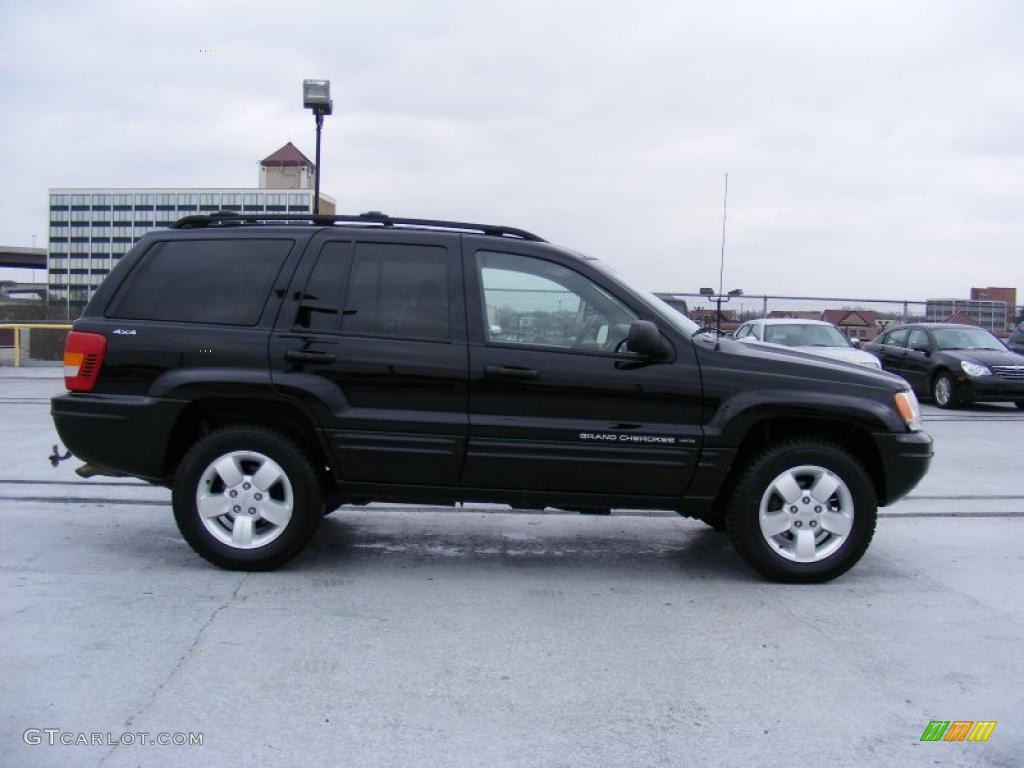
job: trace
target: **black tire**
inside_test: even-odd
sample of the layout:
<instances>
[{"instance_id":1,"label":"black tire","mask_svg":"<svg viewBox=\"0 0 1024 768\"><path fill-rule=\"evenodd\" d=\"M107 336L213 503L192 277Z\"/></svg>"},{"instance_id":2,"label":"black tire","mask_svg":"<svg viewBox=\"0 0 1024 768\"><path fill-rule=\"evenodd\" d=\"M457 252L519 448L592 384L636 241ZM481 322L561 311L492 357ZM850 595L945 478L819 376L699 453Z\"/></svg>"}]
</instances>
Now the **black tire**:
<instances>
[{"instance_id":1,"label":"black tire","mask_svg":"<svg viewBox=\"0 0 1024 768\"><path fill-rule=\"evenodd\" d=\"M877 519L877 501L874 487L866 471L856 458L834 443L811 440L798 440L783 443L765 451L750 461L735 487L727 515L727 528L734 546L747 561L767 577L780 581L794 583L819 583L833 579L847 571L862 557L872 539ZM820 467L836 475L849 491L853 506L852 524L846 537L834 552L814 562L798 562L788 559L776 551L762 533L759 516L762 498L776 478L788 470L805 465Z\"/></svg>"},{"instance_id":2,"label":"black tire","mask_svg":"<svg viewBox=\"0 0 1024 768\"><path fill-rule=\"evenodd\" d=\"M1018 409L1020 409L1024 410L1024 401L1017 401L1016 400L1015 405Z\"/></svg>"},{"instance_id":3,"label":"black tire","mask_svg":"<svg viewBox=\"0 0 1024 768\"><path fill-rule=\"evenodd\" d=\"M325 508L321 483L309 459L295 443L278 433L262 427L245 425L222 429L204 436L189 450L179 464L172 489L172 501L175 519L182 536L199 555L217 566L231 570L261 571L276 568L293 558L303 549L317 529ZM254 452L269 458L281 468L290 487L292 498L291 516L274 539L265 545L244 549L232 546L220 540L208 529L199 515L196 497L198 488L204 474L215 460L233 452Z\"/></svg>"},{"instance_id":4,"label":"black tire","mask_svg":"<svg viewBox=\"0 0 1024 768\"><path fill-rule=\"evenodd\" d=\"M945 371L940 371L933 379L931 391L932 399L933 403L937 406L944 409L953 409L959 404L959 400L957 396L953 379L949 372ZM949 393L948 397L943 398L942 386L941 381L944 381Z\"/></svg>"}]
</instances>

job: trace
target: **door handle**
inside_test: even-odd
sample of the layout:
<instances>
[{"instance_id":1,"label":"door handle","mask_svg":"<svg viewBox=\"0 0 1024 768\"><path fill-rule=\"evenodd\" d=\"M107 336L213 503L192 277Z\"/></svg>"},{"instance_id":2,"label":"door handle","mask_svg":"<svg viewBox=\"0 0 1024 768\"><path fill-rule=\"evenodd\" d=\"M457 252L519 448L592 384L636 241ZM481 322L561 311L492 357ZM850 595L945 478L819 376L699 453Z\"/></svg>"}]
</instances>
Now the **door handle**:
<instances>
[{"instance_id":1,"label":"door handle","mask_svg":"<svg viewBox=\"0 0 1024 768\"><path fill-rule=\"evenodd\" d=\"M504 378L524 380L534 380L539 378L539 372L535 370L521 367L509 366L486 365L484 368L484 373L486 377Z\"/></svg>"},{"instance_id":2,"label":"door handle","mask_svg":"<svg viewBox=\"0 0 1024 768\"><path fill-rule=\"evenodd\" d=\"M320 352L293 350L287 350L285 353L285 360L294 362L329 363L335 361L336 357L334 354Z\"/></svg>"}]
</instances>

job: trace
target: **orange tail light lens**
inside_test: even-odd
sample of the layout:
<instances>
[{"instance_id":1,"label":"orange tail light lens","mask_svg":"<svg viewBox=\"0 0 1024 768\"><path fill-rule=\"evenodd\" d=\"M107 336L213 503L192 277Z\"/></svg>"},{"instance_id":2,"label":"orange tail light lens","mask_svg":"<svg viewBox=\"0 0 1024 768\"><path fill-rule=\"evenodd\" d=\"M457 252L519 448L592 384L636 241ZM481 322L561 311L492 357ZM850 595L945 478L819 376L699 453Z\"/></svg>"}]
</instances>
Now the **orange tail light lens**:
<instances>
[{"instance_id":1,"label":"orange tail light lens","mask_svg":"<svg viewBox=\"0 0 1024 768\"><path fill-rule=\"evenodd\" d=\"M67 389L73 392L91 392L95 384L105 355L107 343L105 336L94 333L71 331L67 336L63 360L65 383Z\"/></svg>"}]
</instances>

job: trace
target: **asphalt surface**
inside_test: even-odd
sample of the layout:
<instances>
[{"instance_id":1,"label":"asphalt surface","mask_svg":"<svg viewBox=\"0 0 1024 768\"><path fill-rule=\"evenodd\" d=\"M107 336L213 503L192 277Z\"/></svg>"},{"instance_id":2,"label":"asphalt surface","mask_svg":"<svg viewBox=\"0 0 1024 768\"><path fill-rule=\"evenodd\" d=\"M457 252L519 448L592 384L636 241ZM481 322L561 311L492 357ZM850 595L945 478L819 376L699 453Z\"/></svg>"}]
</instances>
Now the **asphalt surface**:
<instances>
[{"instance_id":1,"label":"asphalt surface","mask_svg":"<svg viewBox=\"0 0 1024 768\"><path fill-rule=\"evenodd\" d=\"M461 510L378 506L343 509L327 519L310 550L280 572L250 575L219 571L193 555L173 525L167 491L128 481L77 479L72 459L53 469L45 459L56 439L48 414L48 397L62 389L58 369L0 370L0 766L819 766L1020 766L1024 761L1024 591L1024 496L1019 465L1024 412L997 405L949 413L925 407L926 427L937 440L933 470L908 500L884 510L869 553L849 574L825 586L786 586L764 582L735 556L726 536L674 515L600 517L521 513L498 507ZM921 743L929 720L994 720L999 723L985 743ZM96 733L105 741L137 733L203 733L203 745L61 745L58 740ZM55 744L25 744L25 729L59 729Z\"/></svg>"}]
</instances>

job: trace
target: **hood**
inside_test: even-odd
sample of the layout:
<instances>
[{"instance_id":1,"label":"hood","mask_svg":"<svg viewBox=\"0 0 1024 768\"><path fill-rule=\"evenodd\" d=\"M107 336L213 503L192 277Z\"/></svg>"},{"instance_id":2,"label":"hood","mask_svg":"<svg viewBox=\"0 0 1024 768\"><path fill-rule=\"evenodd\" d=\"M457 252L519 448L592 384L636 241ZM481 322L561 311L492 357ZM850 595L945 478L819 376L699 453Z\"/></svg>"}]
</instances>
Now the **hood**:
<instances>
[{"instance_id":1,"label":"hood","mask_svg":"<svg viewBox=\"0 0 1024 768\"><path fill-rule=\"evenodd\" d=\"M826 382L842 382L867 386L882 387L895 392L907 389L909 385L899 376L864 365L853 365L848 361L828 358L818 354L809 354L796 348L764 343L747 343L732 339L723 338L718 341L719 353L745 358L750 369L808 379L816 379ZM715 347L715 340L706 335L696 336L700 346L710 351ZM851 348L850 352L860 352Z\"/></svg>"}]
</instances>

